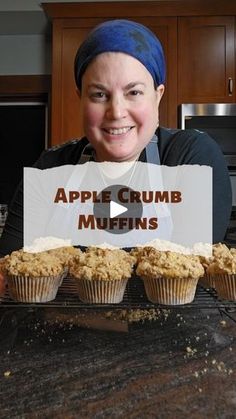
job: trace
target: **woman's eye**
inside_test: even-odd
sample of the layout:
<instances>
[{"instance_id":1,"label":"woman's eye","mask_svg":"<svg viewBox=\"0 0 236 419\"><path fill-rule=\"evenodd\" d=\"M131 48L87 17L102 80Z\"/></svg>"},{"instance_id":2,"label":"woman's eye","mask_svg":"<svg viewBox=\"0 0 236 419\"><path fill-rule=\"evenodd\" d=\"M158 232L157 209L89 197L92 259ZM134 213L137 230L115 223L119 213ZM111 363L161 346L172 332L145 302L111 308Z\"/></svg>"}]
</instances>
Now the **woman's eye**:
<instances>
[{"instance_id":1,"label":"woman's eye","mask_svg":"<svg viewBox=\"0 0 236 419\"><path fill-rule=\"evenodd\" d=\"M132 90L128 93L133 96L138 96L143 94L144 93L140 90Z\"/></svg>"},{"instance_id":2,"label":"woman's eye","mask_svg":"<svg viewBox=\"0 0 236 419\"><path fill-rule=\"evenodd\" d=\"M106 93L102 92L92 92L90 96L92 97L90 98L97 99L105 99L106 97Z\"/></svg>"}]
</instances>

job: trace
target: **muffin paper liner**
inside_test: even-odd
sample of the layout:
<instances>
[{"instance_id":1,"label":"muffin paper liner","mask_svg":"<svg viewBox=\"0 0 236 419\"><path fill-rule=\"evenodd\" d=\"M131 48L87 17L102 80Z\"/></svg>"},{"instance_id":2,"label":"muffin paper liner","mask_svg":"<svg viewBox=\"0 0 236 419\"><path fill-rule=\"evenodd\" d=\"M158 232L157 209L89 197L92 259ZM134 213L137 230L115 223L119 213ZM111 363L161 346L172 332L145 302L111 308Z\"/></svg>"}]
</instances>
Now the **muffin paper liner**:
<instances>
[{"instance_id":1,"label":"muffin paper liner","mask_svg":"<svg viewBox=\"0 0 236 419\"><path fill-rule=\"evenodd\" d=\"M199 282L203 287L208 288L215 288L215 273L214 275L212 274L205 273L204 276L199 279Z\"/></svg>"},{"instance_id":2,"label":"muffin paper liner","mask_svg":"<svg viewBox=\"0 0 236 419\"><path fill-rule=\"evenodd\" d=\"M107 281L99 280L95 280L77 279L75 278L78 294L81 301L85 303L107 303L114 304L120 303L123 299L124 294L126 286L128 279Z\"/></svg>"},{"instance_id":3,"label":"muffin paper liner","mask_svg":"<svg viewBox=\"0 0 236 419\"><path fill-rule=\"evenodd\" d=\"M33 303L46 302L54 300L56 296L59 287L61 283L61 275L56 276L44 277L38 277L20 276L8 275L8 286L9 294L12 299L16 301Z\"/></svg>"},{"instance_id":4,"label":"muffin paper liner","mask_svg":"<svg viewBox=\"0 0 236 419\"><path fill-rule=\"evenodd\" d=\"M216 274L215 277L215 286L218 296L224 299L232 301L236 301L236 274L230 274L232 275L226 274Z\"/></svg>"},{"instance_id":5,"label":"muffin paper liner","mask_svg":"<svg viewBox=\"0 0 236 419\"><path fill-rule=\"evenodd\" d=\"M186 278L168 278L158 277L156 278L143 278L145 290L147 295L148 300L154 303L169 305L177 305L190 303L194 300L198 279Z\"/></svg>"}]
</instances>

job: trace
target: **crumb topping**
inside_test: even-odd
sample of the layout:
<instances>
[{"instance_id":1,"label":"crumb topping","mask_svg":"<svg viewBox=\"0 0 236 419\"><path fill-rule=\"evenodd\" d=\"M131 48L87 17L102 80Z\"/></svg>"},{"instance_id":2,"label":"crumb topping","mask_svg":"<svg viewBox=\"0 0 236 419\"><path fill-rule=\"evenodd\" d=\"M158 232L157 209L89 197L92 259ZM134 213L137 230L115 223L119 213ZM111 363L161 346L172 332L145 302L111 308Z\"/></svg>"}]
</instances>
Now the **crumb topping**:
<instances>
[{"instance_id":1,"label":"crumb topping","mask_svg":"<svg viewBox=\"0 0 236 419\"><path fill-rule=\"evenodd\" d=\"M119 249L115 250L97 248L93 247L89 247L86 251L81 257L77 259L71 264L70 268L70 272L74 277L78 279L97 280L118 280L127 279L131 276L135 259L128 253L123 250Z\"/></svg>"},{"instance_id":2,"label":"crumb topping","mask_svg":"<svg viewBox=\"0 0 236 419\"><path fill-rule=\"evenodd\" d=\"M235 274L236 272L236 249L231 248L230 250L225 244L219 243L213 246L213 257L211 258L210 259L206 268L206 272L209 274Z\"/></svg>"},{"instance_id":3,"label":"crumb topping","mask_svg":"<svg viewBox=\"0 0 236 419\"><path fill-rule=\"evenodd\" d=\"M144 247L136 247L132 249L130 253L135 259L136 264L137 264L142 260L148 257L153 253L155 254L157 251L158 250L151 246L148 246Z\"/></svg>"},{"instance_id":4,"label":"crumb topping","mask_svg":"<svg viewBox=\"0 0 236 419\"><path fill-rule=\"evenodd\" d=\"M30 253L20 250L12 252L10 256L6 259L5 263L5 267L8 275L20 275L32 277L45 276L53 276L61 274L63 271L63 265L57 257L46 252L34 253Z\"/></svg>"},{"instance_id":5,"label":"crumb topping","mask_svg":"<svg viewBox=\"0 0 236 419\"><path fill-rule=\"evenodd\" d=\"M199 278L204 274L204 270L201 264L198 256L189 255L185 255L178 253L168 251L164 252L158 251L154 249L146 256L141 259L138 264L136 271L137 274L142 277L156 277L181 278Z\"/></svg>"},{"instance_id":6,"label":"crumb topping","mask_svg":"<svg viewBox=\"0 0 236 419\"><path fill-rule=\"evenodd\" d=\"M69 247L64 247L52 249L48 250L47 253L56 257L60 259L61 263L65 266L67 266L72 262L74 258L77 258L81 256L82 255L82 251L78 248L76 248L72 246L67 246Z\"/></svg>"},{"instance_id":7,"label":"crumb topping","mask_svg":"<svg viewBox=\"0 0 236 419\"><path fill-rule=\"evenodd\" d=\"M212 274L236 274L236 257L231 254L229 254L229 255L225 257L220 259L216 259L209 265L207 269L207 273Z\"/></svg>"},{"instance_id":8,"label":"crumb topping","mask_svg":"<svg viewBox=\"0 0 236 419\"><path fill-rule=\"evenodd\" d=\"M230 249L224 244L222 243L218 243L213 245L213 257L215 258L219 258L227 256L230 254Z\"/></svg>"},{"instance_id":9,"label":"crumb topping","mask_svg":"<svg viewBox=\"0 0 236 419\"><path fill-rule=\"evenodd\" d=\"M199 256L200 261L202 264L204 268L206 273L210 273L208 267L209 269L209 266L217 260L217 259L226 257L230 254L230 250L225 244L221 243L217 243L217 244L212 245L212 256L210 257Z\"/></svg>"}]
</instances>

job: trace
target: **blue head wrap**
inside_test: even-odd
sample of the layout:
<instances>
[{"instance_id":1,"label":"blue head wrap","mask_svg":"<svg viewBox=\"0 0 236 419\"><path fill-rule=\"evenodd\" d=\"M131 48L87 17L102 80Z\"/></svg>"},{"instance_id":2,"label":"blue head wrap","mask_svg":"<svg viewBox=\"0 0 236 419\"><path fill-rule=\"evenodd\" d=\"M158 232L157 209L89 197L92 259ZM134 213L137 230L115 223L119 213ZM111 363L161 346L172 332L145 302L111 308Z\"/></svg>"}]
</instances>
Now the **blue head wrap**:
<instances>
[{"instance_id":1,"label":"blue head wrap","mask_svg":"<svg viewBox=\"0 0 236 419\"><path fill-rule=\"evenodd\" d=\"M153 32L143 25L134 21L119 19L107 21L97 26L90 32L88 36L79 48L75 58L74 69L76 85L81 90L82 77L89 63L98 55L105 52L122 52L130 55L140 61L145 66L152 76L156 86L157 86L165 82L165 60L162 46L160 42Z\"/></svg>"}]
</instances>

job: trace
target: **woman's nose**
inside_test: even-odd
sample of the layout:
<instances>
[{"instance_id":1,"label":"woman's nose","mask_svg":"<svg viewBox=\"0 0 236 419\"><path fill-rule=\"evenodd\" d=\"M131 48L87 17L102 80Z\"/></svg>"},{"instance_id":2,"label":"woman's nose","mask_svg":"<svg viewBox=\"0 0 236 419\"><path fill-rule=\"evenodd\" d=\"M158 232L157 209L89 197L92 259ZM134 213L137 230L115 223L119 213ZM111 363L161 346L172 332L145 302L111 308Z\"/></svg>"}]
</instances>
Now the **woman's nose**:
<instances>
[{"instance_id":1,"label":"woman's nose","mask_svg":"<svg viewBox=\"0 0 236 419\"><path fill-rule=\"evenodd\" d=\"M115 98L110 99L109 103L108 101L108 106L106 114L107 118L110 119L114 120L123 118L126 116L127 112L126 106L125 104L125 100L122 98L115 97Z\"/></svg>"}]
</instances>

